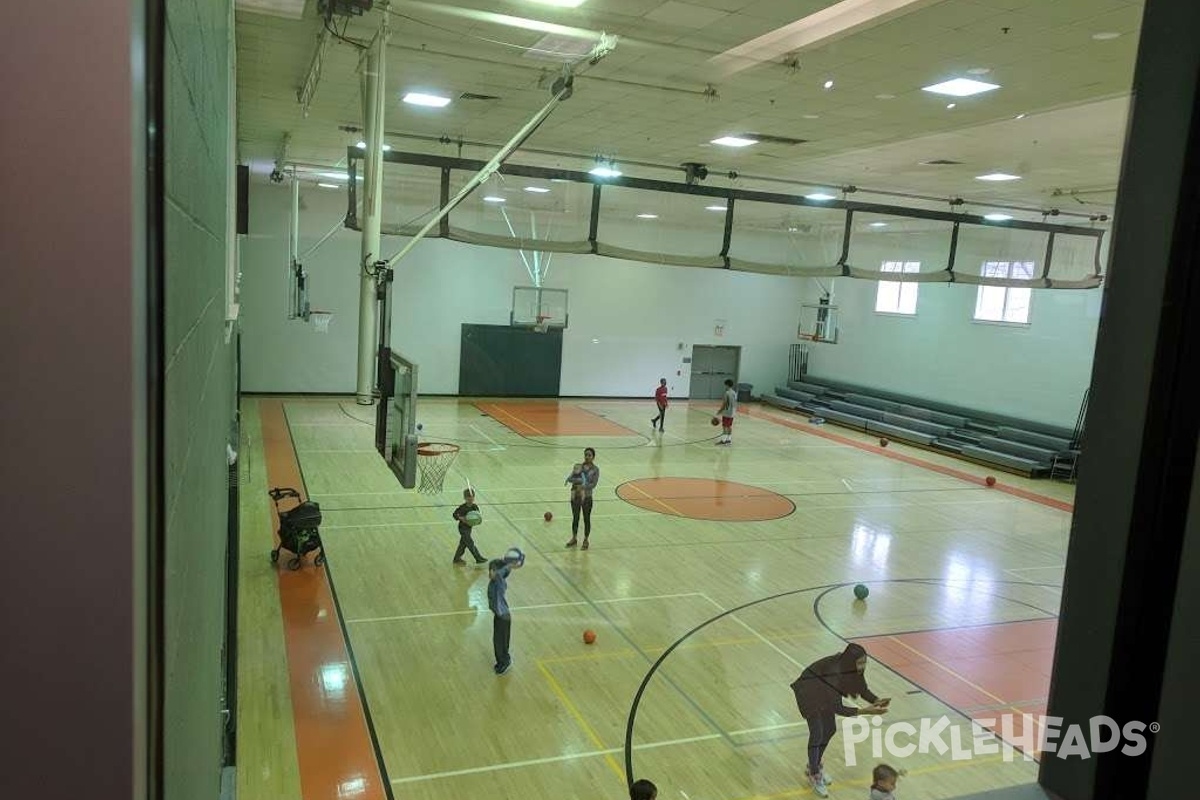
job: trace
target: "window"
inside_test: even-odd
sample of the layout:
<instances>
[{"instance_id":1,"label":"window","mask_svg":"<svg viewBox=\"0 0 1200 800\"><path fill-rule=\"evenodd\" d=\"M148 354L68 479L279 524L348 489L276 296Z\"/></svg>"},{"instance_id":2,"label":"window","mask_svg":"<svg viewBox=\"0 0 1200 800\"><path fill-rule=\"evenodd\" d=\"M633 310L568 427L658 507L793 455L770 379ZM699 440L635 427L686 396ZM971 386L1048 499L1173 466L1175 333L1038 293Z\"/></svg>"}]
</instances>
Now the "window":
<instances>
[{"instance_id":1,"label":"window","mask_svg":"<svg viewBox=\"0 0 1200 800\"><path fill-rule=\"evenodd\" d=\"M914 315L916 309L919 285L915 283L908 283L888 281L879 281L875 311L881 313ZM920 262L910 262L888 261L881 265L881 272L916 273L920 271Z\"/></svg>"},{"instance_id":2,"label":"window","mask_svg":"<svg viewBox=\"0 0 1200 800\"><path fill-rule=\"evenodd\" d=\"M1032 289L1023 287L979 286L974 317L976 320L1028 324ZM982 277L1005 278L1025 280L1034 279L1035 263L1031 261L1018 262L990 261L984 263L981 272Z\"/></svg>"}]
</instances>

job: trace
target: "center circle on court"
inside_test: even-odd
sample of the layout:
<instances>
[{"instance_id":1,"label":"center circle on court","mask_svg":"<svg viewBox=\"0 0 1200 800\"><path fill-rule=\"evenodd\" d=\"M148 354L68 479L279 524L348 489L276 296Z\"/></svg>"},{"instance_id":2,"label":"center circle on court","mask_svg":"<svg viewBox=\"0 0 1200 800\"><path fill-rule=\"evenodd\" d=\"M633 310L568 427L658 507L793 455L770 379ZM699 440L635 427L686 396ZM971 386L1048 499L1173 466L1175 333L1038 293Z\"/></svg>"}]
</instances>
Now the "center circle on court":
<instances>
[{"instance_id":1,"label":"center circle on court","mask_svg":"<svg viewBox=\"0 0 1200 800\"><path fill-rule=\"evenodd\" d=\"M759 487L725 480L701 478L662 477L637 479L619 485L616 490L618 497L630 504L649 511L687 518L717 521L767 521L787 516L795 510L795 504L787 497Z\"/></svg>"}]
</instances>

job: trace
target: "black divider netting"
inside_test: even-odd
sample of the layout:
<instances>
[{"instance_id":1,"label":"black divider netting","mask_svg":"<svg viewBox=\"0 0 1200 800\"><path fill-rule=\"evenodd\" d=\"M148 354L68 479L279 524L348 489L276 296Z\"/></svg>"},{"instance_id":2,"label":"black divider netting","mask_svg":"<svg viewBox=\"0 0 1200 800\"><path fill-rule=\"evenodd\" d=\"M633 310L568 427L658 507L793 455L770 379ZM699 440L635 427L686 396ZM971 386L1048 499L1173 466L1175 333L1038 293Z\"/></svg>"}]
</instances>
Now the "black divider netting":
<instances>
[{"instance_id":1,"label":"black divider netting","mask_svg":"<svg viewBox=\"0 0 1200 800\"><path fill-rule=\"evenodd\" d=\"M450 220L451 238L465 242L517 249L530 253L574 252L585 253L590 251L588 240L592 189L588 184L496 174L476 189L452 212ZM452 171L450 178L450 196L454 197L474 175L463 171Z\"/></svg>"},{"instance_id":2,"label":"black divider netting","mask_svg":"<svg viewBox=\"0 0 1200 800\"><path fill-rule=\"evenodd\" d=\"M852 277L906 285L920 283L949 281L952 277L948 268L954 227L953 222L870 213L856 212L853 217L846 263ZM915 287L888 286L879 300L886 307L878 310L902 311L917 291ZM896 295L896 308L891 308L891 293Z\"/></svg>"},{"instance_id":3,"label":"black divider netting","mask_svg":"<svg viewBox=\"0 0 1200 800\"><path fill-rule=\"evenodd\" d=\"M732 268L752 271L817 277L841 274L838 264L841 255L846 214L845 210L811 206L787 205L740 200L735 203L734 223L729 252Z\"/></svg>"},{"instance_id":4,"label":"black divider netting","mask_svg":"<svg viewBox=\"0 0 1200 800\"><path fill-rule=\"evenodd\" d=\"M721 253L724 237L726 200L722 198L644 190L608 185L603 188L598 226L597 252L611 257L655 263L703 267L720 267L724 265Z\"/></svg>"},{"instance_id":5,"label":"black divider netting","mask_svg":"<svg viewBox=\"0 0 1200 800\"><path fill-rule=\"evenodd\" d=\"M410 235L420 229L439 209L441 172L436 168L397 164L384 162L381 214L381 229L386 234L403 234ZM363 183L360 179L357 194L359 220L362 220ZM363 175L364 163L358 161L359 177Z\"/></svg>"}]
</instances>

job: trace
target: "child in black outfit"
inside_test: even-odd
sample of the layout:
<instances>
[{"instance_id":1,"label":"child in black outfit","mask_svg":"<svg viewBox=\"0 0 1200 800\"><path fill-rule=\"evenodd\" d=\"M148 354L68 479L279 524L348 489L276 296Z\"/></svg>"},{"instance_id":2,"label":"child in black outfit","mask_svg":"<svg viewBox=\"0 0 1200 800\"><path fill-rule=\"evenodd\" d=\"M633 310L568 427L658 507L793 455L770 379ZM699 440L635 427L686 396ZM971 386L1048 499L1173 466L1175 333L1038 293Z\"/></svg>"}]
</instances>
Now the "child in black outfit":
<instances>
[{"instance_id":1,"label":"child in black outfit","mask_svg":"<svg viewBox=\"0 0 1200 800\"><path fill-rule=\"evenodd\" d=\"M469 487L463 491L464 502L453 513L453 517L458 523L458 530L460 538L459 543L454 555L453 564L461 565L466 563L462 556L468 549L474 558L476 564L482 564L488 560L481 555L472 538L472 529L464 519L467 513L480 510L474 501L474 492Z\"/></svg>"}]
</instances>

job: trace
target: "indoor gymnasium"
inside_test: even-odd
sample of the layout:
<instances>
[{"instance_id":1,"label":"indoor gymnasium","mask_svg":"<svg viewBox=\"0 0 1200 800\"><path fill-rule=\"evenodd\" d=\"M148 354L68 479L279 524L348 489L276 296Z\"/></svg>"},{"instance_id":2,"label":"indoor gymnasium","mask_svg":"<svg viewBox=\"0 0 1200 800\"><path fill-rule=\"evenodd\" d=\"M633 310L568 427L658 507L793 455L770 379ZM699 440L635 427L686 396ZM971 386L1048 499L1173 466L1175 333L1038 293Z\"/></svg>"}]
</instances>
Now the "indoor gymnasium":
<instances>
[{"instance_id":1,"label":"indoor gymnasium","mask_svg":"<svg viewBox=\"0 0 1200 800\"><path fill-rule=\"evenodd\" d=\"M23 543L22 564L80 563L76 596L90 614L47 600L29 621L29 664L62 659L41 631L79 629L87 616L116 656L80 655L102 689L82 700L81 714L133 720L118 734L78 723L116 774L104 796L294 800L949 798L1009 800L1186 796L1190 660L1197 607L1184 577L1197 558L1197 216L1200 167L1200 10L1163 0L365 0L105 0L74 23L112 37L135 81L110 95L125 124L96 132L135 149L104 167L126 176L106 204L99 172L79 200L126 244L95 243L96 258L130 253L138 264L122 302L82 304L112 288L70 283L86 332L60 325L41 339L74 356L60 399L38 398L38 416L69 432L81 481L70 505L113 521L113 539ZM47 533L69 509L48 497L36 524ZM26 359L21 389L35 395L37 359Z\"/></svg>"}]
</instances>

